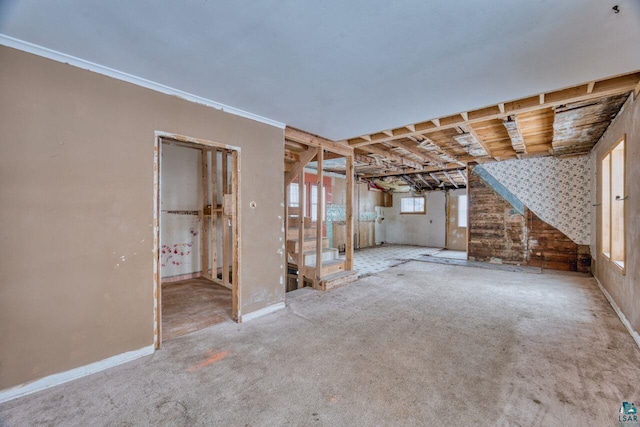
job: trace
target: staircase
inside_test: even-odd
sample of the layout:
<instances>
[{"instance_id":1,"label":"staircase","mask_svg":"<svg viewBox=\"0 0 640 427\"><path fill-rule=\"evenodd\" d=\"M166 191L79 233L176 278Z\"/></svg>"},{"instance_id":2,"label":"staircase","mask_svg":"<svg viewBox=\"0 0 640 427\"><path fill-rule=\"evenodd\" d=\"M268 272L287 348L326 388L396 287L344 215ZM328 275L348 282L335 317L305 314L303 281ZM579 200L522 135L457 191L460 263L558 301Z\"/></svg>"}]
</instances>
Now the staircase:
<instances>
[{"instance_id":1,"label":"staircase","mask_svg":"<svg viewBox=\"0 0 640 427\"><path fill-rule=\"evenodd\" d=\"M340 258L338 249L329 247L329 239L322 237L322 265L320 274L317 274L316 261L317 249L316 245L317 229L309 217L305 217L303 223L303 241L301 246L299 240L299 230L300 222L298 208L289 208L288 227L286 234L286 246L288 257L289 270L298 271L299 260L304 258L304 285L308 285L318 290L327 291L350 283L357 280L358 276L357 271L346 270L346 261ZM304 287L298 284L298 288Z\"/></svg>"}]
</instances>

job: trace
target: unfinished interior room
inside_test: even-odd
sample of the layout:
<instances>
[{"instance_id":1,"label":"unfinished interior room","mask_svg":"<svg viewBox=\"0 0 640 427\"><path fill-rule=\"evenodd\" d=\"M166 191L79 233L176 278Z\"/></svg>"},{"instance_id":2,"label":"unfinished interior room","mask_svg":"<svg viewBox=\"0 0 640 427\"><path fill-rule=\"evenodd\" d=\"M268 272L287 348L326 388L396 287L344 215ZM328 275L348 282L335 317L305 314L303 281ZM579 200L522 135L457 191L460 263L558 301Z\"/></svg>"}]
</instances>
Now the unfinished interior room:
<instances>
[{"instance_id":1,"label":"unfinished interior room","mask_svg":"<svg viewBox=\"0 0 640 427\"><path fill-rule=\"evenodd\" d=\"M8 0L0 5L0 426L50 425L409 426L640 426L640 132L640 2L635 0L479 1L220 2L84 1L43 2Z\"/></svg>"}]
</instances>

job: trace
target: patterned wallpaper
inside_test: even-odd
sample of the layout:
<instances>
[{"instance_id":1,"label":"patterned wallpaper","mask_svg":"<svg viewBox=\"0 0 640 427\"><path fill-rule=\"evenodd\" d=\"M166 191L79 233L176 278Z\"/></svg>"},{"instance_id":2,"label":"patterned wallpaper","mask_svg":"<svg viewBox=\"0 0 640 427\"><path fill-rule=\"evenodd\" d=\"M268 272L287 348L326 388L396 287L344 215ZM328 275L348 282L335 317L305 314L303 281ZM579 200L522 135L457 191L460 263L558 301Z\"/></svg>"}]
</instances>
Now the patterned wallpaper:
<instances>
[{"instance_id":1,"label":"patterned wallpaper","mask_svg":"<svg viewBox=\"0 0 640 427\"><path fill-rule=\"evenodd\" d=\"M534 213L543 220L565 234L576 243L590 245L592 201L592 178L590 157L586 155L578 157L563 159L552 157L545 157L487 163L483 164L484 168L495 178L518 198Z\"/></svg>"}]
</instances>

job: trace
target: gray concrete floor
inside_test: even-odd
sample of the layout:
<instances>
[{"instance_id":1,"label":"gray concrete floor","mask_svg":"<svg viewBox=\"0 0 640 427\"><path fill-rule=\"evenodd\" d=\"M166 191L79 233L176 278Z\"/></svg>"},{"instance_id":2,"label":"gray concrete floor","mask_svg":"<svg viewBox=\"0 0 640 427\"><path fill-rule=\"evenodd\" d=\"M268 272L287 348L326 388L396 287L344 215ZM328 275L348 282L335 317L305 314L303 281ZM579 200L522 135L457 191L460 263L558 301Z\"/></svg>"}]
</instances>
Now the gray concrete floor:
<instances>
[{"instance_id":1,"label":"gray concrete floor","mask_svg":"<svg viewBox=\"0 0 640 427\"><path fill-rule=\"evenodd\" d=\"M127 426L133 425L308 426L389 426L515 425L526 426L614 426L621 401L640 401L640 352L590 276L517 273L412 261L376 274L329 293L307 292L289 301L284 310L244 324L224 323L169 341L162 351L122 366L0 405L0 425Z\"/></svg>"}]
</instances>

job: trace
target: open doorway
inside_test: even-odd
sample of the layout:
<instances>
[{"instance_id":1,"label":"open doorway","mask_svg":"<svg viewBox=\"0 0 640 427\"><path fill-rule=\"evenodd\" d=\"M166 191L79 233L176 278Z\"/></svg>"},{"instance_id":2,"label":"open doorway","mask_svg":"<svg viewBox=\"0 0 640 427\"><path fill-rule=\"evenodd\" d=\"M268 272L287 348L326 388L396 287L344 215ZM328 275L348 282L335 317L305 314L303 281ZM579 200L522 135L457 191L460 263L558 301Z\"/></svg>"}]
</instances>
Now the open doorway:
<instances>
[{"instance_id":1,"label":"open doorway","mask_svg":"<svg viewBox=\"0 0 640 427\"><path fill-rule=\"evenodd\" d=\"M156 202L155 216L157 220L155 272L156 330L156 347L160 347L162 342L231 319L238 320L239 270L239 220L238 216L239 148L172 135L158 134L156 141Z\"/></svg>"},{"instance_id":2,"label":"open doorway","mask_svg":"<svg viewBox=\"0 0 640 427\"><path fill-rule=\"evenodd\" d=\"M467 241L468 219L467 215L468 207L468 198L466 189L447 190L446 197L446 215L447 219L446 236L446 249L434 255L437 257L467 260Z\"/></svg>"}]
</instances>

